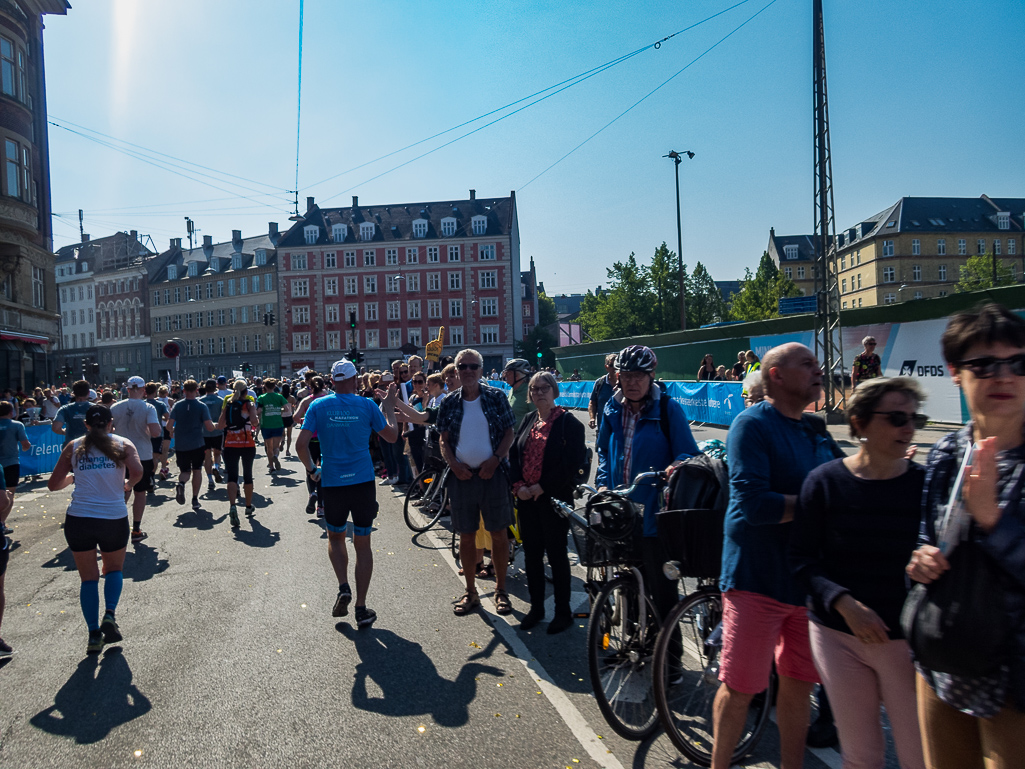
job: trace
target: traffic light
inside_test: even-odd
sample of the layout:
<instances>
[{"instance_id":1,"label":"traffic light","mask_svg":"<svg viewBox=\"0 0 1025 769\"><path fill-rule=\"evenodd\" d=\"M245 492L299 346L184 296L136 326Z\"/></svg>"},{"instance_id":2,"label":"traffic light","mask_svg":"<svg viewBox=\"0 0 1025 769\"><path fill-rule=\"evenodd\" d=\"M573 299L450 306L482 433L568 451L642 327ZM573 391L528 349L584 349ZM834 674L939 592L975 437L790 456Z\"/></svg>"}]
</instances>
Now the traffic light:
<instances>
[{"instance_id":1,"label":"traffic light","mask_svg":"<svg viewBox=\"0 0 1025 769\"><path fill-rule=\"evenodd\" d=\"M99 376L100 366L97 362L93 362L91 366L91 371L94 376Z\"/></svg>"},{"instance_id":2,"label":"traffic light","mask_svg":"<svg viewBox=\"0 0 1025 769\"><path fill-rule=\"evenodd\" d=\"M273 326L275 323L275 314L272 312L266 312L263 316L263 321L264 325L269 326Z\"/></svg>"},{"instance_id":3,"label":"traffic light","mask_svg":"<svg viewBox=\"0 0 1025 769\"><path fill-rule=\"evenodd\" d=\"M538 341L536 344L536 357L540 363L542 356L542 342Z\"/></svg>"},{"instance_id":4,"label":"traffic light","mask_svg":"<svg viewBox=\"0 0 1025 769\"><path fill-rule=\"evenodd\" d=\"M350 329L357 329L356 311L349 311L349 325Z\"/></svg>"},{"instance_id":5,"label":"traffic light","mask_svg":"<svg viewBox=\"0 0 1025 769\"><path fill-rule=\"evenodd\" d=\"M363 353L358 350L356 350L355 356L352 362L357 365L362 364L364 359Z\"/></svg>"},{"instance_id":6,"label":"traffic light","mask_svg":"<svg viewBox=\"0 0 1025 769\"><path fill-rule=\"evenodd\" d=\"M253 369L252 365L247 362L241 364L241 370L245 373L251 373Z\"/></svg>"}]
</instances>

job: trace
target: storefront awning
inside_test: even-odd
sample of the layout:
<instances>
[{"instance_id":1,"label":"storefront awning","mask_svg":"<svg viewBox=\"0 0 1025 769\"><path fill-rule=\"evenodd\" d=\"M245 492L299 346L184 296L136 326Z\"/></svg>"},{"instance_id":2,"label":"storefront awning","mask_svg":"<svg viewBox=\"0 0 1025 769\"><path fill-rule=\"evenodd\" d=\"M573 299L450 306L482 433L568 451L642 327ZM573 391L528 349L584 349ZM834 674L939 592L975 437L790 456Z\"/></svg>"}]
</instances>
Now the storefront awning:
<instances>
[{"instance_id":1,"label":"storefront awning","mask_svg":"<svg viewBox=\"0 0 1025 769\"><path fill-rule=\"evenodd\" d=\"M0 331L0 339L5 340L10 340L19 341L41 345L46 345L50 343L48 337L34 335L25 333L5 331Z\"/></svg>"}]
</instances>

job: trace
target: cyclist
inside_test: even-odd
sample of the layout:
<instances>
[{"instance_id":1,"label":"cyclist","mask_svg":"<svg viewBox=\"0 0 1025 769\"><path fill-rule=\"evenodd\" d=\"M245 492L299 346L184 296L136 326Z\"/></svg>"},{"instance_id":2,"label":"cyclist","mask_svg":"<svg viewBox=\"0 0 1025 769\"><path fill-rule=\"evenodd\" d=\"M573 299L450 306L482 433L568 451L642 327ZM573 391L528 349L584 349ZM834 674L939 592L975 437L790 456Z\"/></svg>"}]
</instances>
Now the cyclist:
<instances>
[{"instance_id":1,"label":"cyclist","mask_svg":"<svg viewBox=\"0 0 1025 769\"><path fill-rule=\"evenodd\" d=\"M605 405L612 396L618 384L615 366L616 353L606 355L604 364L607 373L595 381L589 401L589 426L593 429L600 430L601 420Z\"/></svg>"},{"instance_id":2,"label":"cyclist","mask_svg":"<svg viewBox=\"0 0 1025 769\"><path fill-rule=\"evenodd\" d=\"M511 388L508 398L510 406L513 412L515 423L518 427L526 414L536 411L536 407L528 396L528 381L531 375L531 368L529 362L521 358L516 358L507 362L500 376Z\"/></svg>"},{"instance_id":3,"label":"cyclist","mask_svg":"<svg viewBox=\"0 0 1025 769\"><path fill-rule=\"evenodd\" d=\"M605 407L596 444L599 459L595 482L599 489L631 484L636 475L654 469L670 470L684 460L699 453L683 408L666 395L654 381L657 359L654 352L646 346L632 345L618 352L615 363L619 387ZM648 590L660 615L665 618L678 599L677 583L666 578L661 569L669 557L658 535L655 516L658 508L658 489L650 484L635 490L631 498L644 507L643 520L638 541Z\"/></svg>"}]
</instances>

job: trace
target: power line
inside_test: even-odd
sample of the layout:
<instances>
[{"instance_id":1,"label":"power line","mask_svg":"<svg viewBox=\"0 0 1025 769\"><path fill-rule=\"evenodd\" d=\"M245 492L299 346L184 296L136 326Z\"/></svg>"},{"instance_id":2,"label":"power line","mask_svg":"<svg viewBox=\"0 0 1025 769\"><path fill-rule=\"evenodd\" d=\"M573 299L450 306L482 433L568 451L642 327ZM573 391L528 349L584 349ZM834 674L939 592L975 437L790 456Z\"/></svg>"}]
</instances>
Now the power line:
<instances>
[{"instance_id":1,"label":"power line","mask_svg":"<svg viewBox=\"0 0 1025 769\"><path fill-rule=\"evenodd\" d=\"M520 191L553 168L623 117L635 108L729 38L774 4L778 0L770 0L770 2L715 43L696 57L670 77L657 86L634 103L549 166L518 188Z\"/></svg>"}]
</instances>

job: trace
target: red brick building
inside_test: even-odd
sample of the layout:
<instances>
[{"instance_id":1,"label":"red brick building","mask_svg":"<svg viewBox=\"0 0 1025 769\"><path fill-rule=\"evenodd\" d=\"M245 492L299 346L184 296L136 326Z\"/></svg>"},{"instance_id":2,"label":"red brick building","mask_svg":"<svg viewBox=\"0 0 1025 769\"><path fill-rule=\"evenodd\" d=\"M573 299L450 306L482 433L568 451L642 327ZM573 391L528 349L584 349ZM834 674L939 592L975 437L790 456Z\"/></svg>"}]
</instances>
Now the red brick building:
<instances>
[{"instance_id":1,"label":"red brick building","mask_svg":"<svg viewBox=\"0 0 1025 769\"><path fill-rule=\"evenodd\" d=\"M501 369L523 332L518 224L514 192L503 198L477 198L473 189L465 200L362 206L354 195L351 208L321 208L309 197L305 216L282 237L277 247L281 304L280 339L282 373L289 373L308 365L321 372L356 345L365 356L364 365L371 369L382 368L408 350L424 355L424 345L445 327L445 355L472 346L485 356L485 370ZM350 316L355 318L356 329L350 328Z\"/></svg>"}]
</instances>

